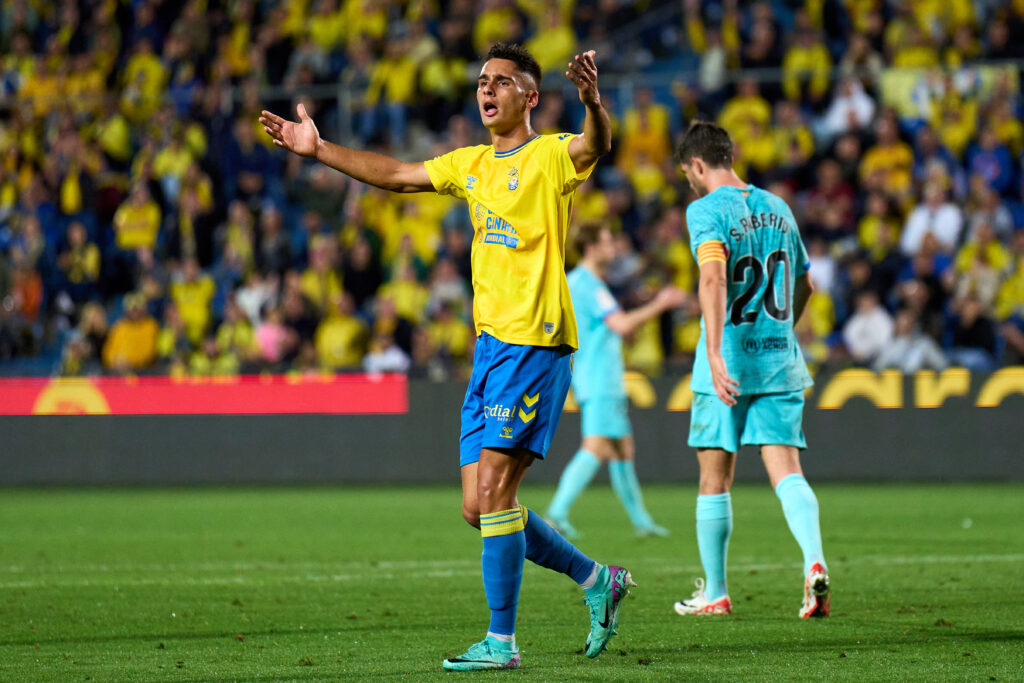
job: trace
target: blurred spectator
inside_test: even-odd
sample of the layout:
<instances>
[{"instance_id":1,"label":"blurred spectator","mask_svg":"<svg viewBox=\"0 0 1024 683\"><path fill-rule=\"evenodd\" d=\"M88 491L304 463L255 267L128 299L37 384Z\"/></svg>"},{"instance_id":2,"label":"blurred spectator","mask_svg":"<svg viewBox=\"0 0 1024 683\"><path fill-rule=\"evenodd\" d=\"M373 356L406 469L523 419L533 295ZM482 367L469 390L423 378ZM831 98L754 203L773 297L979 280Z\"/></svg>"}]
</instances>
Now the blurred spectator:
<instances>
[{"instance_id":1,"label":"blurred spectator","mask_svg":"<svg viewBox=\"0 0 1024 683\"><path fill-rule=\"evenodd\" d=\"M378 334L371 341L368 352L363 360L363 366L366 372L374 373L391 372L404 373L410 368L410 357L396 343L392 336L385 334Z\"/></svg>"},{"instance_id":2,"label":"blurred spectator","mask_svg":"<svg viewBox=\"0 0 1024 683\"><path fill-rule=\"evenodd\" d=\"M81 222L75 221L68 226L66 248L58 255L57 263L63 275L66 290L74 303L82 303L95 297L98 293L97 286L100 274L101 256L97 245L88 241L87 229Z\"/></svg>"},{"instance_id":3,"label":"blurred spectator","mask_svg":"<svg viewBox=\"0 0 1024 683\"><path fill-rule=\"evenodd\" d=\"M131 294L124 297L125 316L113 325L103 347L103 363L106 368L120 373L143 369L152 365L156 358L158 329L157 322L145 311L145 302L139 294Z\"/></svg>"},{"instance_id":4,"label":"blurred spectator","mask_svg":"<svg viewBox=\"0 0 1024 683\"><path fill-rule=\"evenodd\" d=\"M861 131L868 127L873 118L876 106L874 100L868 95L860 81L852 77L848 77L839 82L836 93L824 114L820 127L822 134L829 139L844 133Z\"/></svg>"},{"instance_id":5,"label":"blurred spectator","mask_svg":"<svg viewBox=\"0 0 1024 683\"><path fill-rule=\"evenodd\" d=\"M968 174L972 175L977 174L984 178L988 185L998 193L1005 194L1011 189L1015 176L1015 165L1009 149L999 141L995 131L990 128L983 128L979 133L978 143L970 147L967 154L966 165Z\"/></svg>"},{"instance_id":6,"label":"blurred spectator","mask_svg":"<svg viewBox=\"0 0 1024 683\"><path fill-rule=\"evenodd\" d=\"M926 235L932 235L938 240L940 250L950 254L955 248L959 240L963 222L962 212L958 206L946 200L946 193L939 185L932 183L923 188L924 202L916 207L909 215L901 237L901 248L904 254L910 256L918 252Z\"/></svg>"},{"instance_id":7,"label":"blurred spectator","mask_svg":"<svg viewBox=\"0 0 1024 683\"><path fill-rule=\"evenodd\" d=\"M856 309L843 328L842 337L846 347L855 362L865 365L871 365L889 344L893 334L893 320L887 311L881 306L877 293L870 289L865 289L858 294L856 301Z\"/></svg>"},{"instance_id":8,"label":"blurred spectator","mask_svg":"<svg viewBox=\"0 0 1024 683\"><path fill-rule=\"evenodd\" d=\"M786 97L791 100L796 100L820 109L830 85L829 77L832 65L832 59L826 47L815 30L808 25L798 27L794 43L786 53L783 62L783 90Z\"/></svg>"},{"instance_id":9,"label":"blurred spectator","mask_svg":"<svg viewBox=\"0 0 1024 683\"><path fill-rule=\"evenodd\" d=\"M995 326L992 320L985 315L983 303L976 295L969 294L955 304L959 312L951 321L951 345L949 356L953 364L975 371L986 371L992 369L995 363L996 341Z\"/></svg>"},{"instance_id":10,"label":"blurred spectator","mask_svg":"<svg viewBox=\"0 0 1024 683\"><path fill-rule=\"evenodd\" d=\"M315 335L315 345L320 365L324 369L336 370L345 369L356 369L360 367L365 352L368 333L365 323L354 315L355 311L353 298L347 294L336 296L332 302L332 309L319 325Z\"/></svg>"},{"instance_id":11,"label":"blurred spectator","mask_svg":"<svg viewBox=\"0 0 1024 683\"><path fill-rule=\"evenodd\" d=\"M913 161L913 153L910 147L898 137L898 127L892 115L883 115L876 125L875 129L876 143L865 152L860 164L860 181L870 190L880 190L893 197L903 197L911 188Z\"/></svg>"},{"instance_id":12,"label":"blurred spectator","mask_svg":"<svg viewBox=\"0 0 1024 683\"><path fill-rule=\"evenodd\" d=\"M938 344L919 329L917 319L912 311L905 309L898 312L895 318L893 338L882 350L873 364L873 369L877 372L887 369L896 369L906 374L912 374L922 370L932 370L941 371L948 367L948 361Z\"/></svg>"}]
</instances>

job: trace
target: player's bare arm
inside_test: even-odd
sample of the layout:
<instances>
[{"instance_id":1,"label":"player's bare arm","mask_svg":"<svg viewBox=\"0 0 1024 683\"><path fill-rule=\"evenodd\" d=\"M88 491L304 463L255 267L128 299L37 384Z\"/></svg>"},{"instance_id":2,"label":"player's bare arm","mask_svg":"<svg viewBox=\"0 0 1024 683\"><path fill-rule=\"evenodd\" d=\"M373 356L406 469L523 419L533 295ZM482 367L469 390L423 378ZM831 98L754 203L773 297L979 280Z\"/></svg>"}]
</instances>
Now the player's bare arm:
<instances>
[{"instance_id":1,"label":"player's bare arm","mask_svg":"<svg viewBox=\"0 0 1024 683\"><path fill-rule=\"evenodd\" d=\"M728 407L736 404L736 397L740 393L738 383L729 376L721 350L721 345L726 315L727 291L726 264L716 260L710 260L700 265L700 276L698 294L705 325L706 341L706 349L714 388L717 395Z\"/></svg>"},{"instance_id":2,"label":"player's bare arm","mask_svg":"<svg viewBox=\"0 0 1024 683\"><path fill-rule=\"evenodd\" d=\"M796 278L793 299L793 310L794 314L793 321L794 326L799 321L805 309L807 303L813 291L813 286L808 273L804 273Z\"/></svg>"},{"instance_id":3,"label":"player's bare arm","mask_svg":"<svg viewBox=\"0 0 1024 683\"><path fill-rule=\"evenodd\" d=\"M403 162L393 158L371 152L352 149L329 142L321 138L315 125L302 103L297 106L299 121L290 121L268 111L262 111L259 120L276 145L302 156L313 158L355 179L380 188L396 192L421 192L434 190L423 162Z\"/></svg>"},{"instance_id":4,"label":"player's bare arm","mask_svg":"<svg viewBox=\"0 0 1024 683\"><path fill-rule=\"evenodd\" d=\"M611 126L609 116L602 104L597 82L598 72L595 60L595 50L590 50L580 55L576 55L565 74L578 88L580 101L584 104L586 111L582 135L576 137L569 142L568 150L576 171L581 172L594 164L597 160L611 149Z\"/></svg>"},{"instance_id":5,"label":"player's bare arm","mask_svg":"<svg viewBox=\"0 0 1024 683\"><path fill-rule=\"evenodd\" d=\"M686 294L674 286L667 286L662 289L647 303L629 311L618 310L606 316L604 322L612 331L621 336L629 335L648 321L671 309L682 305L686 299Z\"/></svg>"}]
</instances>

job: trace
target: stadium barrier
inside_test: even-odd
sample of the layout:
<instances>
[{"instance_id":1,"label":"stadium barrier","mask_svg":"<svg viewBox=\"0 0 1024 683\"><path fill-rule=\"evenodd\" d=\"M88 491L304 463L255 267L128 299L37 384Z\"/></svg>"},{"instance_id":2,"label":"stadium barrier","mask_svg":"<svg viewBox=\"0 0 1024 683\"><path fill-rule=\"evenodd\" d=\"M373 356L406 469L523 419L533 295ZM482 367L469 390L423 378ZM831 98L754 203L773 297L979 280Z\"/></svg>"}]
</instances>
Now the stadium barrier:
<instances>
[{"instance_id":1,"label":"stadium barrier","mask_svg":"<svg viewBox=\"0 0 1024 683\"><path fill-rule=\"evenodd\" d=\"M189 485L200 484L457 482L459 411L466 385L410 380L400 376L336 375L286 376L203 379L188 378L0 379L0 485ZM923 481L1024 480L1024 367L1009 367L990 374L971 373L961 368L905 376L893 370L876 374L860 368L820 374L807 394L805 426L809 449L802 460L809 477L819 480L856 481ZM688 375L649 379L634 372L626 375L641 478L651 482L696 482L697 469L693 451L686 446L691 398ZM571 397L546 463L535 465L527 480L553 482L579 443L579 411ZM763 481L763 471L754 449L746 448L739 459L736 479Z\"/></svg>"}]
</instances>

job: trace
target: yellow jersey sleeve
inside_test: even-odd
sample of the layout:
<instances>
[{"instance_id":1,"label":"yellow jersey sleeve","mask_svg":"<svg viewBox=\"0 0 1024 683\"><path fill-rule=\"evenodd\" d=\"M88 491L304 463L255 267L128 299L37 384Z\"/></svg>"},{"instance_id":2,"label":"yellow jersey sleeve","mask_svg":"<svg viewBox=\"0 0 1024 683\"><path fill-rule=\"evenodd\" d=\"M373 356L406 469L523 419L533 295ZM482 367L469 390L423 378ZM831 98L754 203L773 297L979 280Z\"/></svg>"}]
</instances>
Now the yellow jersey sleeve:
<instances>
[{"instance_id":1,"label":"yellow jersey sleeve","mask_svg":"<svg viewBox=\"0 0 1024 683\"><path fill-rule=\"evenodd\" d=\"M479 156L482 146L461 148L427 161L423 163L436 193L450 195L465 199L467 195L467 186L473 186L473 175L466 173L466 168L472 159Z\"/></svg>"},{"instance_id":2,"label":"yellow jersey sleeve","mask_svg":"<svg viewBox=\"0 0 1024 683\"><path fill-rule=\"evenodd\" d=\"M537 149L535 153L540 157L548 179L560 193L564 195L572 192L590 176L596 163L585 169L581 172L577 172L568 150L569 142L578 135L568 133L563 133L558 135L542 136Z\"/></svg>"}]
</instances>

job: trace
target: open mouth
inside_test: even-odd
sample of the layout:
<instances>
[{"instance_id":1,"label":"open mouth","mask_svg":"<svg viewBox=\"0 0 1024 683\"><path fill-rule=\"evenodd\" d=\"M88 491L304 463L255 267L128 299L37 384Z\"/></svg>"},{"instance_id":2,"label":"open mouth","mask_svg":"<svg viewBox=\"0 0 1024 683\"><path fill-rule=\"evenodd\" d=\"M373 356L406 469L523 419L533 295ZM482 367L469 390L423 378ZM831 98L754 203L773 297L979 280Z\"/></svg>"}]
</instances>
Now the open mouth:
<instances>
[{"instance_id":1,"label":"open mouth","mask_svg":"<svg viewBox=\"0 0 1024 683\"><path fill-rule=\"evenodd\" d=\"M497 113L498 109L497 105L492 102L485 102L482 107L485 116L492 117Z\"/></svg>"}]
</instances>

